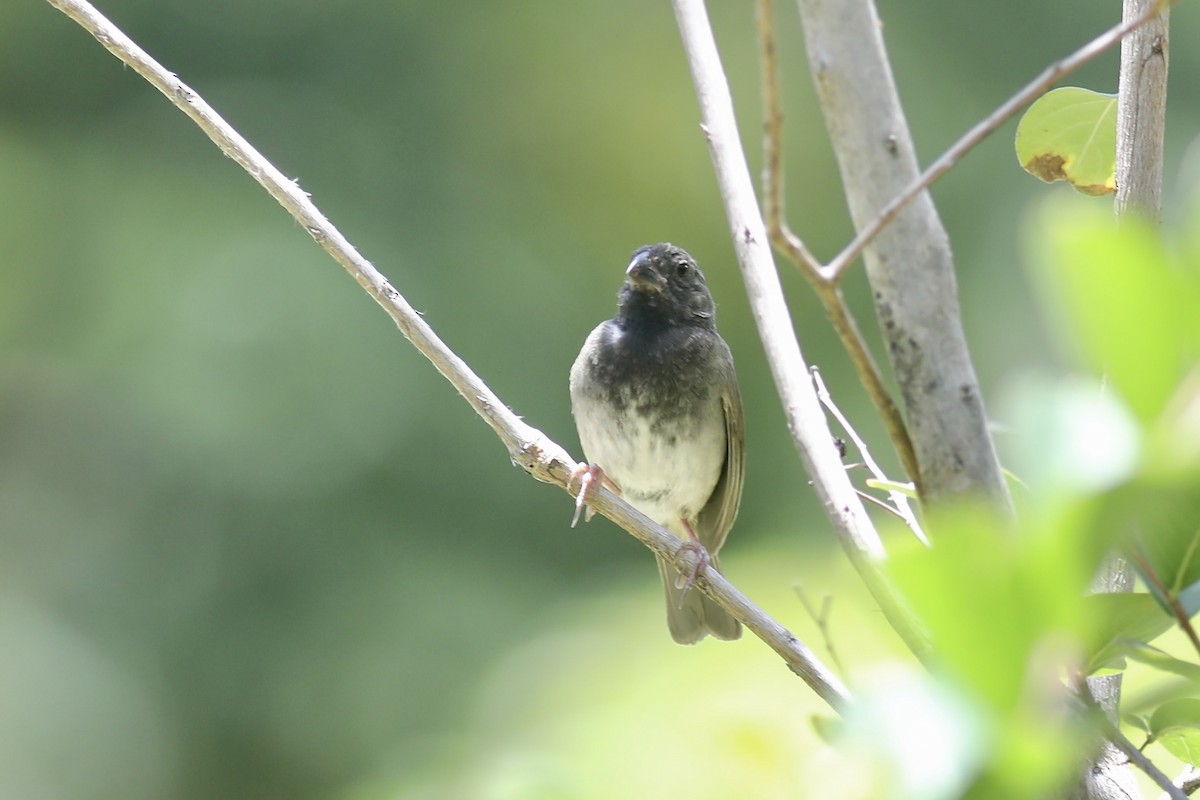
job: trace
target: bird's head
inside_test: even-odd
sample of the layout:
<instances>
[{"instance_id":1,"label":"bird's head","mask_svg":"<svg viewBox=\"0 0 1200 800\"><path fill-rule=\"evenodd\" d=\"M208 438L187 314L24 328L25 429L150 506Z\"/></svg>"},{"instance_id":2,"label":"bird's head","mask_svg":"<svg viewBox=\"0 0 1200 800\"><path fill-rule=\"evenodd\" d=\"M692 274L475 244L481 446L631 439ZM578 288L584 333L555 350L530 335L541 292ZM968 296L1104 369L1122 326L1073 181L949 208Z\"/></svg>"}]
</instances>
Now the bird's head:
<instances>
[{"instance_id":1,"label":"bird's head","mask_svg":"<svg viewBox=\"0 0 1200 800\"><path fill-rule=\"evenodd\" d=\"M694 259L680 247L666 242L642 247L635 251L626 270L626 279L619 295L619 314L625 321L657 322L668 324L714 324L715 305L703 274Z\"/></svg>"}]
</instances>

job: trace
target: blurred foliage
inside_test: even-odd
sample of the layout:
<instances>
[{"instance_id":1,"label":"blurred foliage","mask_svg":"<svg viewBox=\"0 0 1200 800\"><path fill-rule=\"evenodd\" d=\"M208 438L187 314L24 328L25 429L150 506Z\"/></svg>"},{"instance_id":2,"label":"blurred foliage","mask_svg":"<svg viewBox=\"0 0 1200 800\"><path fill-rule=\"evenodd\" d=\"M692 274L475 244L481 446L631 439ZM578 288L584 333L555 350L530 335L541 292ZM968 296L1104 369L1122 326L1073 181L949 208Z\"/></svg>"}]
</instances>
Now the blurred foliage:
<instances>
[{"instance_id":1,"label":"blurred foliage","mask_svg":"<svg viewBox=\"0 0 1200 800\"><path fill-rule=\"evenodd\" d=\"M44 2L0 4L0 796L21 798L855 797L895 777L852 747L826 748L810 727L813 696L754 640L679 649L667 637L648 554L604 521L570 532L570 501L509 467L502 447L366 296L184 116ZM898 659L900 648L835 553L784 426L735 270L698 116L668 5L616 0L602 4L107 1L101 9L295 178L508 404L574 450L565 374L587 330L610 314L627 253L647 241L672 240L688 247L707 269L737 359L748 419L748 483L737 530L722 560L734 580L806 641L820 640L792 593L797 582L810 596L834 596L832 634L870 715L868 747L926 742L896 726L922 709L944 721L960 757L934 765L948 794L1002 768L983 761L996 737L1031 730L1040 718L1020 719L1035 688L1002 666L1024 664L1048 629L1085 630L1089 618L1035 562L1084 548L1080 505L1051 503L1039 511L1050 534L1005 555L985 524L975 533L991 550L965 545L929 558L995 559L997 576L973 588L935 563L903 567L939 575L921 602L955 602L939 625L970 628L963 614L988 614L989 629L1016 602L1047 619L1010 619L1002 640L1016 645L1002 663L965 649L947 660L956 680L933 684ZM934 190L957 251L967 330L986 389L1012 434L1001 438L1015 472L1078 499L1178 478L1151 471L1168 453L1177 465L1189 462L1155 426L1181 364L1115 356L1118 407L1092 410L1105 428L1125 430L1101 451L1096 478L1036 467L1058 451L1060 429L1038 413L1070 408L1047 328L1032 322L1018 220L1042 188L1011 165L1010 127L976 151ZM1076 0L986 5L941 2L917 16L906 4L881 1L897 77L923 158L929 159L1051 60L1112 23L1115 9ZM788 213L811 247L827 258L850 234L791 8L779 8L787 109ZM807 354L876 455L895 469L879 428L820 312L797 275L784 275ZM759 128L752 10L745 4L711 4L752 160ZM1172 102L1167 167L1169 209L1200 185L1200 152L1183 153L1200 113L1192 104ZM1200 54L1181 47L1172 56L1172 100L1196 96ZM1117 56L1109 53L1077 77L1097 89L1114 88ZM868 330L869 298L860 274L846 291ZM1161 333L1187 323L1164 310L1134 319ZM1198 35L1186 14L1174 21L1178 41ZM1029 754L1002 750L1011 763L1031 764Z\"/></svg>"}]
</instances>

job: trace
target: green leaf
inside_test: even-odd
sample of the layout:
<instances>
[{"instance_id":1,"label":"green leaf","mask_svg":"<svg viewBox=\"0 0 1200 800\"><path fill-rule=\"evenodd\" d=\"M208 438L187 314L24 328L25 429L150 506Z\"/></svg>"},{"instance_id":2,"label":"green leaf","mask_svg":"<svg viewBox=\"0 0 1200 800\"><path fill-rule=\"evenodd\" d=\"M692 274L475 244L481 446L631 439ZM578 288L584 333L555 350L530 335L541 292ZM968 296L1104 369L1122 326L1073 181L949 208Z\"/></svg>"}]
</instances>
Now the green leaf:
<instances>
[{"instance_id":1,"label":"green leaf","mask_svg":"<svg viewBox=\"0 0 1200 800\"><path fill-rule=\"evenodd\" d=\"M1091 541L1082 539L1087 519L1066 513L1031 517L1017 534L1007 521L997 519L978 507L938 508L930 515L929 528L936 547L896 551L888 569L937 642L940 664L993 711L1004 715L1016 708L1027 688L1030 661L1045 641L1077 640L1084 647L1092 623L1081 602L1097 558L1088 551Z\"/></svg>"},{"instance_id":2,"label":"green leaf","mask_svg":"<svg viewBox=\"0 0 1200 800\"><path fill-rule=\"evenodd\" d=\"M844 752L857 753L854 764L877 764L890 778L887 792L867 792L867 796L878 796L902 800L962 797L976 776L995 755L996 725L970 694L962 691L954 682L908 667L897 666L868 677L856 691L856 699L842 723ZM1023 765L1022 779L1032 773L1035 783L1039 777L1036 763Z\"/></svg>"},{"instance_id":3,"label":"green leaf","mask_svg":"<svg viewBox=\"0 0 1200 800\"><path fill-rule=\"evenodd\" d=\"M1099 670L1122 667L1126 655L1170 629L1174 619L1165 613L1149 594L1139 593L1135 594L1095 594L1083 598L1084 609L1097 625L1090 643L1087 674L1092 674Z\"/></svg>"},{"instance_id":4,"label":"green leaf","mask_svg":"<svg viewBox=\"0 0 1200 800\"><path fill-rule=\"evenodd\" d=\"M1029 484L1041 492L1063 489L1081 493L1096 493L1126 482L1137 470L1142 448L1138 422L1123 404L1098 380L1078 375L1052 379L1035 372L1011 381L1004 415L1015 433L1007 440L1007 456Z\"/></svg>"},{"instance_id":5,"label":"green leaf","mask_svg":"<svg viewBox=\"0 0 1200 800\"><path fill-rule=\"evenodd\" d=\"M843 726L841 718L826 714L812 714L810 720L813 730L824 744L832 746L836 744L842 731Z\"/></svg>"},{"instance_id":6,"label":"green leaf","mask_svg":"<svg viewBox=\"0 0 1200 800\"><path fill-rule=\"evenodd\" d=\"M906 496L911 499L918 499L914 484L910 482L900 482L889 480L882 480L871 478L864 482L870 488L891 492L897 492Z\"/></svg>"},{"instance_id":7,"label":"green leaf","mask_svg":"<svg viewBox=\"0 0 1200 800\"><path fill-rule=\"evenodd\" d=\"M1150 729L1150 725L1148 717L1139 714L1121 713L1121 719L1122 723L1131 727L1136 728L1144 732L1149 733Z\"/></svg>"},{"instance_id":8,"label":"green leaf","mask_svg":"<svg viewBox=\"0 0 1200 800\"><path fill-rule=\"evenodd\" d=\"M1173 755L1185 763L1192 764L1200 762L1200 699L1192 698L1183 698L1165 703L1153 712L1150 718L1151 736Z\"/></svg>"},{"instance_id":9,"label":"green leaf","mask_svg":"<svg viewBox=\"0 0 1200 800\"><path fill-rule=\"evenodd\" d=\"M1196 363L1200 289L1190 273L1170 260L1159 234L1147 225L1132 219L1117 227L1108 211L1061 201L1046 204L1040 214L1031 276L1051 320L1064 340L1096 376L1103 376L1140 420L1147 423L1156 419L1179 389L1186 374Z\"/></svg>"},{"instance_id":10,"label":"green leaf","mask_svg":"<svg viewBox=\"0 0 1200 800\"><path fill-rule=\"evenodd\" d=\"M1046 182L1067 181L1079 192L1089 195L1101 195L1115 192L1116 114L1116 96L1076 87L1063 87L1047 93L1033 103L1023 116L1017 128L1016 150L1019 161L1025 170Z\"/></svg>"},{"instance_id":11,"label":"green leaf","mask_svg":"<svg viewBox=\"0 0 1200 800\"><path fill-rule=\"evenodd\" d=\"M1126 650L1126 654L1130 659L1150 666L1160 671L1177 675L1186 679L1194 686L1196 691L1200 691L1200 666L1174 657L1159 649L1143 643L1130 645Z\"/></svg>"}]
</instances>

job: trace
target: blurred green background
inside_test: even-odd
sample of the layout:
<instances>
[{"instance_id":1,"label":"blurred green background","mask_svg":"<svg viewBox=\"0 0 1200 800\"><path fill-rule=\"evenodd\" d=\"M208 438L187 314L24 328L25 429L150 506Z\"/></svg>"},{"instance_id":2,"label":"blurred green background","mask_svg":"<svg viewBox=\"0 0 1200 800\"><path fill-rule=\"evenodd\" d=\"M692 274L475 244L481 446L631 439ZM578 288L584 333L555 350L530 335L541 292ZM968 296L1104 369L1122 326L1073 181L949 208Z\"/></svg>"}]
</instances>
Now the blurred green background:
<instances>
[{"instance_id":1,"label":"blurred green background","mask_svg":"<svg viewBox=\"0 0 1200 800\"><path fill-rule=\"evenodd\" d=\"M150 87L49 4L31 1L0 6L0 573L0 798L331 798L721 796L789 797L815 782L806 714L820 705L756 640L680 649L669 641L651 557L606 520L570 531L571 500L511 467L499 442L346 274L257 186ZM748 477L742 515L722 559L733 580L807 640L820 641L791 586L831 595L842 654L864 660L897 647L840 562L793 451L740 285L669 3L503 3L108 0L101 10L208 101L313 199L515 411L579 454L565 391L568 367L589 329L611 313L629 251L663 239L686 246L707 270L739 368L748 417ZM1044 66L1116 21L1119 2L883 3L880 10L918 149L925 163ZM1020 268L1022 220L1050 190L1018 170L1009 123L933 190L957 253L966 325L984 388L1001 423L1006 387L1032 371L1057 369ZM793 7L779 3L787 113L788 216L816 253L828 259L850 234L823 125L815 110ZM896 462L803 281L784 270L804 350L885 464ZM1199 166L1189 148L1199 120L1200 52L1182 46L1172 51L1166 205L1178 205ZM759 168L757 64L750 3L711 3L754 169ZM1069 81L1115 92L1115 51ZM866 330L875 331L858 271L846 288ZM1174 17L1174 41L1196 41L1200 31L1186 4ZM683 776L662 774L661 759L696 765Z\"/></svg>"}]
</instances>

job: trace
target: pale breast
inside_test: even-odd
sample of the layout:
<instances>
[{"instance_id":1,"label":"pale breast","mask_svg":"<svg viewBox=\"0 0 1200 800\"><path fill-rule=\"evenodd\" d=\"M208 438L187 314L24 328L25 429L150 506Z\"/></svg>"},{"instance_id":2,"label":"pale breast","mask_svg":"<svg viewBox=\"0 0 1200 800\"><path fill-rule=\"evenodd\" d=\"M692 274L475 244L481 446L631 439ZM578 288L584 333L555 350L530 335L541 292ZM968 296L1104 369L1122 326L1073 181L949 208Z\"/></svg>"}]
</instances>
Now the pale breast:
<instances>
[{"instance_id":1,"label":"pale breast","mask_svg":"<svg viewBox=\"0 0 1200 800\"><path fill-rule=\"evenodd\" d=\"M711 388L700 395L692 394L684 404L646 404L635 382L614 396L573 387L573 407L581 441L588 462L599 465L620 488L625 499L655 521L680 533L680 519L693 520L707 502L719 478L726 456L725 421L719 395Z\"/></svg>"}]
</instances>

